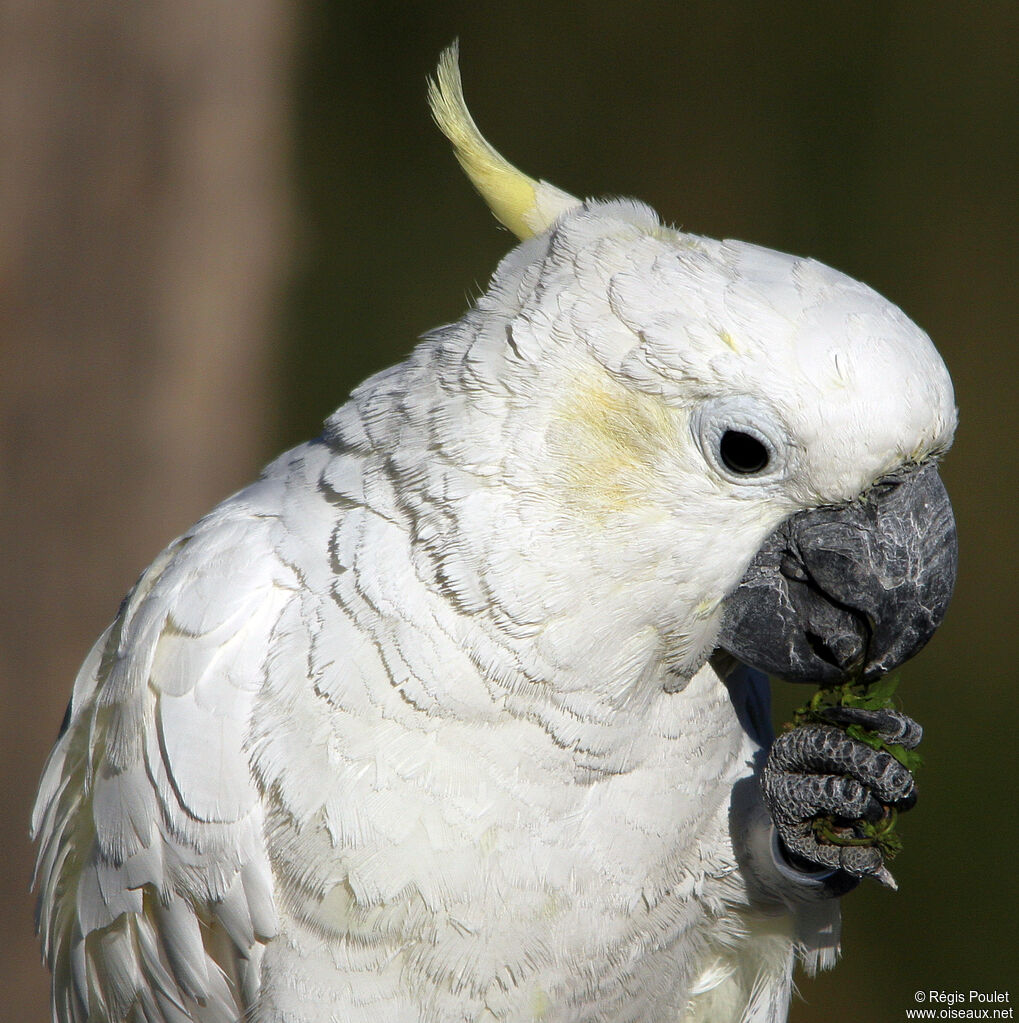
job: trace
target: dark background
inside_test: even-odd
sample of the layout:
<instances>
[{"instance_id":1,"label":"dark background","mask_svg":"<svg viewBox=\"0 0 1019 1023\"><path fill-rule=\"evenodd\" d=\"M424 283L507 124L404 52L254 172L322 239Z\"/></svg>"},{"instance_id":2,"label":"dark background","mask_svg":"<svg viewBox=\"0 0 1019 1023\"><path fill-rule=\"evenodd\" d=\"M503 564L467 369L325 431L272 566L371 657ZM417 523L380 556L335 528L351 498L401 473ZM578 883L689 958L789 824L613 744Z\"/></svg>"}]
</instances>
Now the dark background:
<instances>
[{"instance_id":1,"label":"dark background","mask_svg":"<svg viewBox=\"0 0 1019 1023\"><path fill-rule=\"evenodd\" d=\"M819 259L875 286L932 335L955 378L961 428L943 473L956 507L961 549L956 600L938 636L903 672L903 706L926 726L920 805L901 825L906 850L894 865L899 894L868 883L844 900L844 962L819 980L802 979L791 1020L903 1020L917 990L1018 992L1015 946L1016 485L1017 185L1019 178L1019 8L1013 3L570 3L251 3L227 7L207 0L139 4L0 1L0 303L3 527L0 740L3 887L0 891L0 1017L36 1022L47 1018L45 982L33 935L27 814L78 665L135 577L163 545L284 447L309 437L362 377L403 357L423 330L458 317L512 243L473 193L427 114L424 82L442 48L459 35L466 94L482 130L515 164L578 195L636 195L692 233L736 237ZM784 687L776 696L778 718L805 694Z\"/></svg>"}]
</instances>

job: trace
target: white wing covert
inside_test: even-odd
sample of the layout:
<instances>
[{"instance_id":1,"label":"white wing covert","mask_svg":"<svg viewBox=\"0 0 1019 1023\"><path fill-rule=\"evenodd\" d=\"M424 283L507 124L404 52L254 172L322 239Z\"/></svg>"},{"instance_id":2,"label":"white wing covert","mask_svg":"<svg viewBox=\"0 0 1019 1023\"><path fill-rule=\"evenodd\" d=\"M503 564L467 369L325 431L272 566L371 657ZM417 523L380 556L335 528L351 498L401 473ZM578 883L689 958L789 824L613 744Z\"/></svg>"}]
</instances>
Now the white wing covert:
<instances>
[{"instance_id":1,"label":"white wing covert","mask_svg":"<svg viewBox=\"0 0 1019 1023\"><path fill-rule=\"evenodd\" d=\"M263 810L246 749L251 709L263 681L277 628L301 584L297 572L276 553L286 543L278 512L287 481L269 476L227 502L168 547L141 578L86 661L76 681L67 726L48 763L33 818L33 834L41 841L36 878L40 887L39 922L45 956L53 971L53 1015L61 1023L83 1020L235 1021L258 996L260 954L278 929L263 831Z\"/></svg>"}]
</instances>

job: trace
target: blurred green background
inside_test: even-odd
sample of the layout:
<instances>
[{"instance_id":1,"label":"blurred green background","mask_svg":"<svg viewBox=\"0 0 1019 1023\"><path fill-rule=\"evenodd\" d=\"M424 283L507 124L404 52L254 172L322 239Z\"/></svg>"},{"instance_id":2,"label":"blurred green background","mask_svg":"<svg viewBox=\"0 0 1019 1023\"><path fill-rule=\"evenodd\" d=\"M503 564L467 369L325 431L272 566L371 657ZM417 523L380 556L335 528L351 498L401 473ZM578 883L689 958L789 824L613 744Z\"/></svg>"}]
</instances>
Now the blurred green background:
<instances>
[{"instance_id":1,"label":"blurred green background","mask_svg":"<svg viewBox=\"0 0 1019 1023\"><path fill-rule=\"evenodd\" d=\"M959 435L942 473L955 503L961 544L959 582L949 618L932 643L903 671L902 706L926 726L920 804L901 825L906 850L896 862L897 895L866 883L844 901L844 961L830 974L800 982L791 1020L904 1020L916 989L1019 991L1016 951L1015 819L1016 615L1016 381L1019 140L1019 7L1014 3L520 3L490 6L437 0L428 4L306 2L283 18L277 87L283 91L278 143L285 150L279 262L270 268L258 406L248 445L209 485L209 494L222 497L280 449L317 433L322 420L364 376L403 357L424 330L457 318L511 244L466 182L426 112L425 81L441 49L458 35L466 95L481 129L517 166L579 195L634 195L689 232L742 239L818 259L865 281L901 307L935 339L954 377L960 411ZM72 683L61 662L61 677L10 677L4 706L11 735L23 733L4 833L11 836L7 930L18 972L5 983L19 1020L45 1018L30 932L25 831L30 794ZM47 630L98 632L138 570L203 508L169 505L156 542L110 578L85 615L50 615ZM67 486L50 486L34 515L75 515L80 497ZM190 416L186 391L163 412L169 434ZM123 508L96 495L110 536L125 526ZM805 695L784 687L776 696L778 719ZM35 576L11 582L13 617ZM18 446L32 426L8 420L8 444ZM217 406L226 424L233 398L225 392ZM69 661L80 662L88 644L77 638ZM26 729L25 715L49 719ZM209 435L194 445L216 448Z\"/></svg>"}]
</instances>

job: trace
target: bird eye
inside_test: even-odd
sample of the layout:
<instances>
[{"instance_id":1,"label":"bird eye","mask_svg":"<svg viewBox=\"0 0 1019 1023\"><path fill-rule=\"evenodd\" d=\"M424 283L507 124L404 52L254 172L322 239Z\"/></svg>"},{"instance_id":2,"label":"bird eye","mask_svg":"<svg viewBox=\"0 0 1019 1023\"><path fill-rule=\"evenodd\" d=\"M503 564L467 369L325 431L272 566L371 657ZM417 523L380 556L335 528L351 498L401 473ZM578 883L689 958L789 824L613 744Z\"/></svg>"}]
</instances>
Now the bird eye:
<instances>
[{"instance_id":1,"label":"bird eye","mask_svg":"<svg viewBox=\"0 0 1019 1023\"><path fill-rule=\"evenodd\" d=\"M761 399L751 395L734 394L707 399L694 409L691 416L691 428L695 442L707 464L729 483L754 487L773 484L787 477L793 469L794 450L789 440L789 432L771 406Z\"/></svg>"},{"instance_id":2,"label":"bird eye","mask_svg":"<svg viewBox=\"0 0 1019 1023\"><path fill-rule=\"evenodd\" d=\"M769 451L762 441L748 433L732 429L728 429L722 435L719 445L719 455L722 462L730 471L738 475L751 475L762 472L769 464Z\"/></svg>"}]
</instances>

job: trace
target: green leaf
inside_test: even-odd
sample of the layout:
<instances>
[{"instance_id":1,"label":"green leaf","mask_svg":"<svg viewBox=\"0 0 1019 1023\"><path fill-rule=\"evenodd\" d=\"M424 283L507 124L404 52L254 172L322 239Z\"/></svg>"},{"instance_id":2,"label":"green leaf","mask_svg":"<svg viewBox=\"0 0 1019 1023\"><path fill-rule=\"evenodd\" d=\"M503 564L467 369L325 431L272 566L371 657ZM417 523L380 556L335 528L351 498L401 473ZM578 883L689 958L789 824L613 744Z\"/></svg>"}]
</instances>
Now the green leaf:
<instances>
[{"instance_id":1,"label":"green leaf","mask_svg":"<svg viewBox=\"0 0 1019 1023\"><path fill-rule=\"evenodd\" d=\"M847 726L845 729L846 734L876 750L883 750L890 749L878 734L854 723Z\"/></svg>"},{"instance_id":2,"label":"green leaf","mask_svg":"<svg viewBox=\"0 0 1019 1023\"><path fill-rule=\"evenodd\" d=\"M879 849L884 859L891 860L902 850L902 840L894 831L898 815L893 809L888 808L884 817L876 823L860 820L849 822L837 820L829 816L817 817L812 823L813 832L821 842L842 847L853 846L872 846Z\"/></svg>"},{"instance_id":3,"label":"green leaf","mask_svg":"<svg viewBox=\"0 0 1019 1023\"><path fill-rule=\"evenodd\" d=\"M914 774L923 767L924 759L915 749L908 749L900 745L894 744L885 744L883 748L908 770Z\"/></svg>"},{"instance_id":4,"label":"green leaf","mask_svg":"<svg viewBox=\"0 0 1019 1023\"><path fill-rule=\"evenodd\" d=\"M861 695L860 701L854 705L870 710L884 709L893 705L893 697L898 687L899 681L899 676L895 674L888 674L866 687Z\"/></svg>"}]
</instances>

